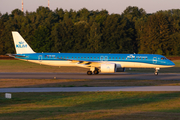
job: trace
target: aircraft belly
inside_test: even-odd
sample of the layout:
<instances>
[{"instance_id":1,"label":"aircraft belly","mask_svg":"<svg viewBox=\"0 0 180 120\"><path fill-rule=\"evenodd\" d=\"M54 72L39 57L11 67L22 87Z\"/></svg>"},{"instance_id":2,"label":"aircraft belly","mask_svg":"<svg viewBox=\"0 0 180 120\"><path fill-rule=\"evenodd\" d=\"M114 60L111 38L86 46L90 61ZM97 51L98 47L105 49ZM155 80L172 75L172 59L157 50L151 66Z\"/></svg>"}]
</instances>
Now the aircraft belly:
<instances>
[{"instance_id":1,"label":"aircraft belly","mask_svg":"<svg viewBox=\"0 0 180 120\"><path fill-rule=\"evenodd\" d=\"M41 60L42 61L36 60L29 60L27 61L32 62L45 65L56 66L78 66L76 64L71 62L72 61L55 61Z\"/></svg>"},{"instance_id":2,"label":"aircraft belly","mask_svg":"<svg viewBox=\"0 0 180 120\"><path fill-rule=\"evenodd\" d=\"M145 63L133 62L113 62L116 64L121 64L119 65L123 68L162 68L173 67L171 66L164 65L152 64ZM56 66L77 66L87 68L90 67L82 64L78 64L77 62L67 61L57 61L43 60L39 61L41 60L27 60L30 62L41 64L45 65ZM99 67L101 63L96 63L98 64L91 64L91 66L95 67Z\"/></svg>"},{"instance_id":3,"label":"aircraft belly","mask_svg":"<svg viewBox=\"0 0 180 120\"><path fill-rule=\"evenodd\" d=\"M152 64L144 63L134 62L119 62L115 64L120 64L122 68L162 68L173 67L171 66L164 65Z\"/></svg>"}]
</instances>

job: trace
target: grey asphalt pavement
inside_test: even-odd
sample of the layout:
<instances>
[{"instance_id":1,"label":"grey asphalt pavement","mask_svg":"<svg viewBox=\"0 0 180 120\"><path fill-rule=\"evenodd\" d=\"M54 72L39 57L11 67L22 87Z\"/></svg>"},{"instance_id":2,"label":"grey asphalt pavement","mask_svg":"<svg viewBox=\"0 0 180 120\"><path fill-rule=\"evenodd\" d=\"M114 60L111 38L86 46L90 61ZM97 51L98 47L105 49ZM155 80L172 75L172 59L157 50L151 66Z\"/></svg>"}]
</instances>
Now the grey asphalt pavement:
<instances>
[{"instance_id":1,"label":"grey asphalt pavement","mask_svg":"<svg viewBox=\"0 0 180 120\"><path fill-rule=\"evenodd\" d=\"M130 86L128 87L57 87L49 88L51 87L47 88L0 88L0 93L6 93L23 92L90 92L101 91L99 92L106 91L180 91L180 86Z\"/></svg>"},{"instance_id":2,"label":"grey asphalt pavement","mask_svg":"<svg viewBox=\"0 0 180 120\"><path fill-rule=\"evenodd\" d=\"M124 73L107 74L89 75L85 74L87 73L0 73L0 79L55 79L86 79L103 80L129 80L127 79L134 80L180 80L180 73L160 73L158 74L160 75L156 76L152 73L126 73L126 72Z\"/></svg>"}]
</instances>

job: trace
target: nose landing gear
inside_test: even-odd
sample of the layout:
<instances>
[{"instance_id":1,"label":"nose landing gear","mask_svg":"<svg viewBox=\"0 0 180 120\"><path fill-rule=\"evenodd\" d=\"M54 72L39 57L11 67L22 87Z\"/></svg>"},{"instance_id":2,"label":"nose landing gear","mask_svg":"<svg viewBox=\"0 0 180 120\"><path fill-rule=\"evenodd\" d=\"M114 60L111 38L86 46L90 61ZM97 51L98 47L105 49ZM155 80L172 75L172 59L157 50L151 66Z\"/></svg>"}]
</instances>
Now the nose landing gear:
<instances>
[{"instance_id":1,"label":"nose landing gear","mask_svg":"<svg viewBox=\"0 0 180 120\"><path fill-rule=\"evenodd\" d=\"M158 70L159 72L160 68L155 68L154 76L155 74L157 77L158 73Z\"/></svg>"}]
</instances>

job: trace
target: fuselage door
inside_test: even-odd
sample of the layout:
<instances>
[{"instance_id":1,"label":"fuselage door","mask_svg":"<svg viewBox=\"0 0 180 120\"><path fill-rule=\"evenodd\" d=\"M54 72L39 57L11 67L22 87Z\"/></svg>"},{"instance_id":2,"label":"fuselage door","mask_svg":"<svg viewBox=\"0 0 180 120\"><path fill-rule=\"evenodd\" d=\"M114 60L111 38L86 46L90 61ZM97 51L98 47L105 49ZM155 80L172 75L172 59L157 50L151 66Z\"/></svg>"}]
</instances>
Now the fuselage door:
<instances>
[{"instance_id":1,"label":"fuselage door","mask_svg":"<svg viewBox=\"0 0 180 120\"><path fill-rule=\"evenodd\" d=\"M42 55L39 55L38 58L39 62L42 62Z\"/></svg>"},{"instance_id":2,"label":"fuselage door","mask_svg":"<svg viewBox=\"0 0 180 120\"><path fill-rule=\"evenodd\" d=\"M100 56L100 61L108 61L108 56Z\"/></svg>"},{"instance_id":3,"label":"fuselage door","mask_svg":"<svg viewBox=\"0 0 180 120\"><path fill-rule=\"evenodd\" d=\"M156 64L157 62L157 57L153 57L153 63Z\"/></svg>"}]
</instances>

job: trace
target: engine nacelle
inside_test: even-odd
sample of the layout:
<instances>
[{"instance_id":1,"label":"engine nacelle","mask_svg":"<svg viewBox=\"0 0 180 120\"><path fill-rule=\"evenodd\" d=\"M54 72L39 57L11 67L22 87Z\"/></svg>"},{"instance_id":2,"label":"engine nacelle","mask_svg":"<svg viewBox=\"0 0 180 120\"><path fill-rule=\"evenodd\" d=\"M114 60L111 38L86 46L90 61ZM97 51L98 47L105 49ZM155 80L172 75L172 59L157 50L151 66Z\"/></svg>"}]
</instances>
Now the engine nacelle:
<instances>
[{"instance_id":1,"label":"engine nacelle","mask_svg":"<svg viewBox=\"0 0 180 120\"><path fill-rule=\"evenodd\" d=\"M109 73L120 72L124 72L125 70L125 68L122 68L120 64L115 64L111 63L113 64L109 63L110 64L106 63L108 64L101 64L101 73Z\"/></svg>"},{"instance_id":2,"label":"engine nacelle","mask_svg":"<svg viewBox=\"0 0 180 120\"><path fill-rule=\"evenodd\" d=\"M101 64L101 73L114 73L116 68L116 64Z\"/></svg>"}]
</instances>

